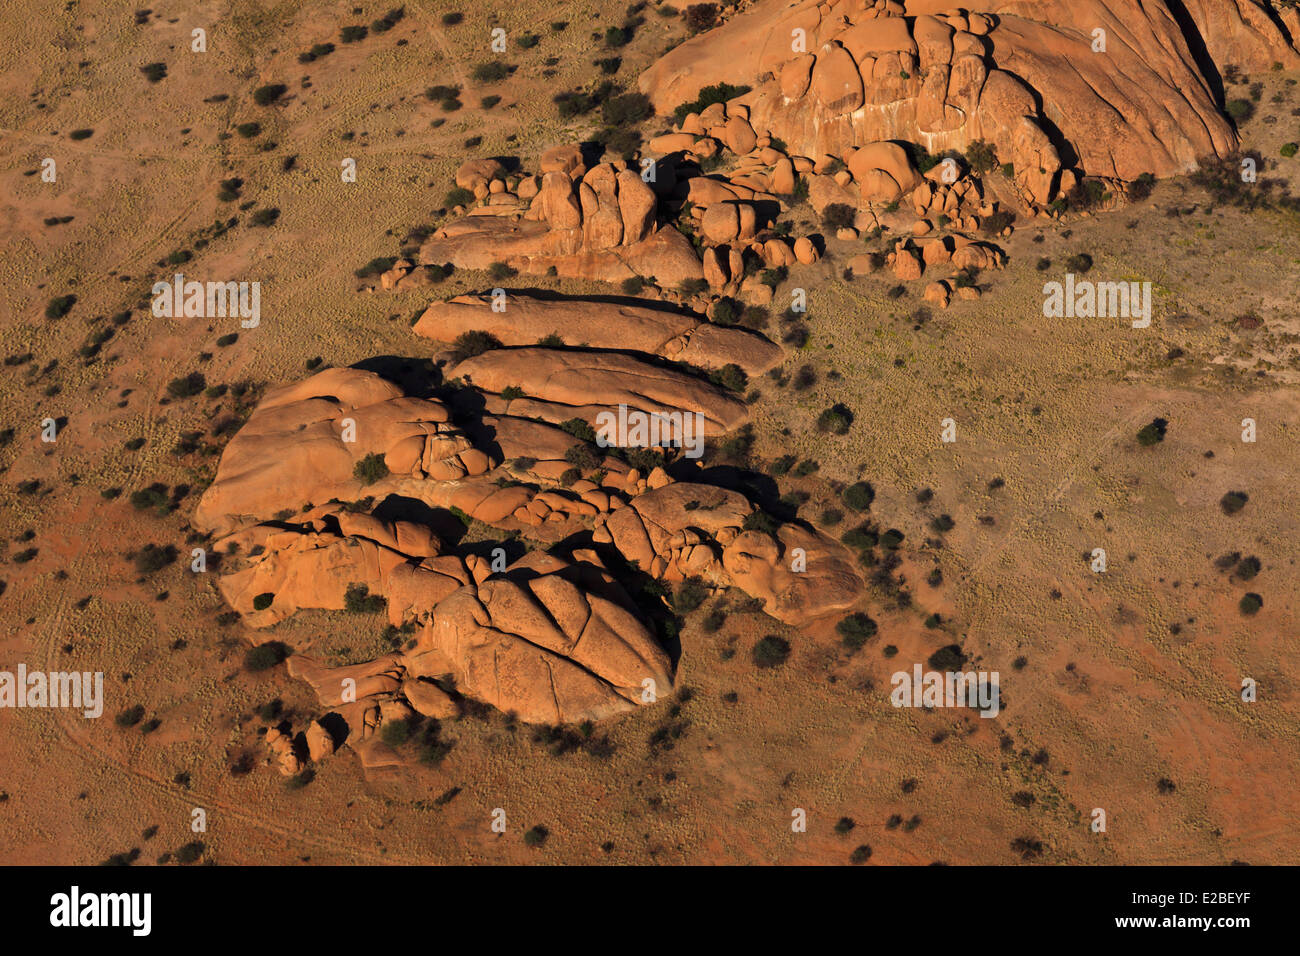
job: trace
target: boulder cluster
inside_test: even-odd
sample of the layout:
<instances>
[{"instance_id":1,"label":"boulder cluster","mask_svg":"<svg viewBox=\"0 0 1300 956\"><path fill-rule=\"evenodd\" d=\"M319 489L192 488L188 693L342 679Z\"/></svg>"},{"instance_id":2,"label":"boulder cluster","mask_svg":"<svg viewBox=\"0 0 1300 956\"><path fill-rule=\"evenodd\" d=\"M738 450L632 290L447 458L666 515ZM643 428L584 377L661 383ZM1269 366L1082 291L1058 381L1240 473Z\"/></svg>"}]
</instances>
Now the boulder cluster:
<instances>
[{"instance_id":1,"label":"boulder cluster","mask_svg":"<svg viewBox=\"0 0 1300 956\"><path fill-rule=\"evenodd\" d=\"M290 656L290 672L312 684L328 712L297 737L280 728L266 738L281 771L289 774L347 744L371 767L400 760L381 732L385 722L455 715L468 697L532 722L555 724L602 719L654 701L672 690L674 667L646 613L624 588L628 569L673 584L696 578L711 588L742 588L777 619L793 624L833 613L859 602L864 585L850 553L838 543L800 525L777 523L737 492L672 475L661 465L644 472L615 453L585 441L575 422L595 428L598 414L620 407L642 415L698 413L707 439L720 438L748 420L746 403L683 365L669 365L663 356L761 371L779 361L780 348L749 332L712 326L697 316L615 304L513 297L497 312L488 297L464 297L429 307L416 332L446 342L487 326L503 343L519 343L448 361L453 383L435 397L416 397L389 378L362 368L331 369L269 393L228 445L193 522L216 539L222 595L250 626L264 633L303 608L383 611L401 646L373 662L334 668L304 652ZM456 542L468 523L533 546L517 559ZM592 336L606 349L526 345L555 327L571 337Z\"/></svg>"},{"instance_id":2,"label":"boulder cluster","mask_svg":"<svg viewBox=\"0 0 1300 956\"><path fill-rule=\"evenodd\" d=\"M672 49L643 74L639 85L662 113L691 101L706 87L722 84L752 88L727 104L742 107L754 135L778 138L797 155L846 159L855 150L892 140L918 144L931 154L963 150L980 141L994 147L999 162L1008 165L1023 202L1041 209L1069 191L1082 175L1129 182L1146 172L1161 177L1188 171L1203 157L1228 155L1238 146L1235 131L1216 103L1214 62L1256 69L1299 64L1300 15L1293 5L1246 0L1196 0L1190 3L1143 0L1030 0L988 3L983 12L949 6L941 0L758 0L731 16L725 23ZM892 188L883 175L857 176L864 196L885 196ZM683 125L683 133L708 125L702 116Z\"/></svg>"}]
</instances>

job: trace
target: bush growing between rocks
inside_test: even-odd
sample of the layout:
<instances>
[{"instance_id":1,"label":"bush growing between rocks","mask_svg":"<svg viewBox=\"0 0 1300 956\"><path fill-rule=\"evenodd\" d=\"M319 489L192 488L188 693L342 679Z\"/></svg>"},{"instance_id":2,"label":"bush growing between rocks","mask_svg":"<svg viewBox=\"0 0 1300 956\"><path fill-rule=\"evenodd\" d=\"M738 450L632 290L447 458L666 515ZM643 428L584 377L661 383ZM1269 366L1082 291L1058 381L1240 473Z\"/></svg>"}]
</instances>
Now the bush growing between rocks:
<instances>
[{"instance_id":1,"label":"bush growing between rocks","mask_svg":"<svg viewBox=\"0 0 1300 956\"><path fill-rule=\"evenodd\" d=\"M364 485L370 485L388 476L389 470L382 456L376 453L370 453L355 463L354 468L354 477Z\"/></svg>"},{"instance_id":2,"label":"bush growing between rocks","mask_svg":"<svg viewBox=\"0 0 1300 956\"><path fill-rule=\"evenodd\" d=\"M359 583L351 583L345 591L345 610L350 613L359 614L366 613L370 614L382 612L387 606L386 598L381 595L370 593L366 585Z\"/></svg>"},{"instance_id":3,"label":"bush growing between rocks","mask_svg":"<svg viewBox=\"0 0 1300 956\"><path fill-rule=\"evenodd\" d=\"M453 343L453 354L457 362L480 355L488 351L501 348L502 344L497 338L490 333L480 330L470 330L458 336Z\"/></svg>"}]
</instances>

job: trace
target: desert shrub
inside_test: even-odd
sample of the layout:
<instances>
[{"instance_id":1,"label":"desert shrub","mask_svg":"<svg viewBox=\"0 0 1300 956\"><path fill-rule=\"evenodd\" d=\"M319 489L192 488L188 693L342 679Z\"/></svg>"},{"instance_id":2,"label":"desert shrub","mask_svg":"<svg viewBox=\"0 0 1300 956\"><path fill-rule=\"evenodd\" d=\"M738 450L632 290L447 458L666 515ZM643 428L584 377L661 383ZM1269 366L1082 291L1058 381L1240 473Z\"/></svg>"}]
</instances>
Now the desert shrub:
<instances>
[{"instance_id":1,"label":"desert shrub","mask_svg":"<svg viewBox=\"0 0 1300 956\"><path fill-rule=\"evenodd\" d=\"M1129 184L1127 192L1128 198L1132 201L1141 201L1149 197L1154 188L1156 181L1155 177L1152 173L1144 172L1138 176L1136 180Z\"/></svg>"},{"instance_id":2,"label":"desert shrub","mask_svg":"<svg viewBox=\"0 0 1300 956\"><path fill-rule=\"evenodd\" d=\"M1239 603L1239 609L1243 615L1251 616L1257 613L1263 607L1263 599L1258 593L1251 592L1243 595Z\"/></svg>"},{"instance_id":3,"label":"desert shrub","mask_svg":"<svg viewBox=\"0 0 1300 956\"><path fill-rule=\"evenodd\" d=\"M545 843L549 836L549 831L544 825L535 825L525 832L523 838L526 845L533 848L539 848Z\"/></svg>"},{"instance_id":4,"label":"desert shrub","mask_svg":"<svg viewBox=\"0 0 1300 956\"><path fill-rule=\"evenodd\" d=\"M286 789L293 791L299 790L304 788L314 780L315 774L314 768L309 766L305 768L298 773L291 776L286 779L285 784Z\"/></svg>"},{"instance_id":5,"label":"desert shrub","mask_svg":"<svg viewBox=\"0 0 1300 956\"><path fill-rule=\"evenodd\" d=\"M695 100L677 106L674 110L674 117L679 125L688 114L700 112L707 107L716 103L723 103L749 92L751 87L744 85L733 85L725 83L719 83L701 89Z\"/></svg>"},{"instance_id":6,"label":"desert shrub","mask_svg":"<svg viewBox=\"0 0 1300 956\"><path fill-rule=\"evenodd\" d=\"M1137 433L1137 440L1140 445L1148 447L1163 441L1166 433L1168 422L1162 418L1157 418L1141 428Z\"/></svg>"},{"instance_id":7,"label":"desert shrub","mask_svg":"<svg viewBox=\"0 0 1300 956\"><path fill-rule=\"evenodd\" d=\"M982 140L978 140L971 143L966 149L965 158L968 164L974 172L983 175L991 172L1000 165L994 147Z\"/></svg>"},{"instance_id":8,"label":"desert shrub","mask_svg":"<svg viewBox=\"0 0 1300 956\"><path fill-rule=\"evenodd\" d=\"M1013 224L1015 219L1014 214L1005 210L999 210L981 220L981 228L985 235L994 236L998 235Z\"/></svg>"},{"instance_id":9,"label":"desert shrub","mask_svg":"<svg viewBox=\"0 0 1300 956\"><path fill-rule=\"evenodd\" d=\"M855 828L856 824L852 818L846 817L841 817L834 826L834 831L840 835L845 835L850 832Z\"/></svg>"},{"instance_id":10,"label":"desert shrub","mask_svg":"<svg viewBox=\"0 0 1300 956\"><path fill-rule=\"evenodd\" d=\"M932 519L930 523L930 528L937 533L942 534L952 529L956 524L949 514L941 514Z\"/></svg>"},{"instance_id":11,"label":"desert shrub","mask_svg":"<svg viewBox=\"0 0 1300 956\"><path fill-rule=\"evenodd\" d=\"M824 209L822 215L822 224L825 229L832 230L852 226L856 215L856 210L852 206L842 203L830 203Z\"/></svg>"},{"instance_id":12,"label":"desert shrub","mask_svg":"<svg viewBox=\"0 0 1300 956\"><path fill-rule=\"evenodd\" d=\"M257 210L250 218L250 225L257 227L269 227L277 222L280 214L279 208L269 207Z\"/></svg>"},{"instance_id":13,"label":"desert shrub","mask_svg":"<svg viewBox=\"0 0 1300 956\"><path fill-rule=\"evenodd\" d=\"M354 477L361 481L363 485L370 485L388 476L389 470L382 456L376 453L370 453L354 464Z\"/></svg>"},{"instance_id":14,"label":"desert shrub","mask_svg":"<svg viewBox=\"0 0 1300 956\"><path fill-rule=\"evenodd\" d=\"M368 31L367 27L360 25L350 25L342 28L340 34L341 42L347 44L361 41L368 35Z\"/></svg>"},{"instance_id":15,"label":"desert shrub","mask_svg":"<svg viewBox=\"0 0 1300 956\"><path fill-rule=\"evenodd\" d=\"M487 270L490 278L496 281L503 281L513 277L517 274L515 269L503 262L498 261L490 264Z\"/></svg>"},{"instance_id":16,"label":"desert shrub","mask_svg":"<svg viewBox=\"0 0 1300 956\"><path fill-rule=\"evenodd\" d=\"M879 542L879 534L870 523L864 523L844 533L841 537L842 543L855 550L864 551L876 547Z\"/></svg>"},{"instance_id":17,"label":"desert shrub","mask_svg":"<svg viewBox=\"0 0 1300 956\"><path fill-rule=\"evenodd\" d=\"M491 350L501 348L502 344L497 338L490 333L480 330L472 330L461 334L453 342L453 353L457 362L477 356Z\"/></svg>"},{"instance_id":18,"label":"desert shrub","mask_svg":"<svg viewBox=\"0 0 1300 956\"><path fill-rule=\"evenodd\" d=\"M381 738L384 743L393 748L402 747L411 737L411 727L409 721L398 719L384 721L381 726Z\"/></svg>"},{"instance_id":19,"label":"desert shrub","mask_svg":"<svg viewBox=\"0 0 1300 956\"><path fill-rule=\"evenodd\" d=\"M1079 253L1069 257L1066 261L1066 268L1068 272L1072 272L1081 275L1085 274L1093 267L1093 259L1088 253Z\"/></svg>"},{"instance_id":20,"label":"desert shrub","mask_svg":"<svg viewBox=\"0 0 1300 956\"><path fill-rule=\"evenodd\" d=\"M929 668L934 671L951 672L960 671L967 661L967 657L958 644L951 644L940 648L931 654L927 661Z\"/></svg>"},{"instance_id":21,"label":"desert shrub","mask_svg":"<svg viewBox=\"0 0 1300 956\"><path fill-rule=\"evenodd\" d=\"M126 728L137 725L144 718L145 708L141 705L134 705L119 712L115 717L115 722L119 727Z\"/></svg>"},{"instance_id":22,"label":"desert shrub","mask_svg":"<svg viewBox=\"0 0 1300 956\"><path fill-rule=\"evenodd\" d=\"M501 100L501 96L494 94L492 95L485 96L480 99L480 107L484 109L491 109L498 105Z\"/></svg>"},{"instance_id":23,"label":"desert shrub","mask_svg":"<svg viewBox=\"0 0 1300 956\"><path fill-rule=\"evenodd\" d=\"M1239 491L1229 491L1220 499L1220 505L1224 513L1229 515L1234 514L1242 510L1248 501L1248 496L1245 492Z\"/></svg>"},{"instance_id":24,"label":"desert shrub","mask_svg":"<svg viewBox=\"0 0 1300 956\"><path fill-rule=\"evenodd\" d=\"M263 85L253 92L253 99L256 104L262 106L267 106L274 103L287 91L287 87L283 84L279 83Z\"/></svg>"},{"instance_id":25,"label":"desert shrub","mask_svg":"<svg viewBox=\"0 0 1300 956\"><path fill-rule=\"evenodd\" d=\"M584 442L573 445L565 452L565 461L581 471L590 471L598 467L603 459L593 446Z\"/></svg>"},{"instance_id":26,"label":"desert shrub","mask_svg":"<svg viewBox=\"0 0 1300 956\"><path fill-rule=\"evenodd\" d=\"M58 319L67 315L77 300L77 296L69 294L55 297L48 301L44 314L47 319Z\"/></svg>"},{"instance_id":27,"label":"desert shrub","mask_svg":"<svg viewBox=\"0 0 1300 956\"><path fill-rule=\"evenodd\" d=\"M559 427L567 433L583 441L594 444L596 440L596 433L591 424L582 419L574 418L560 423Z\"/></svg>"},{"instance_id":28,"label":"desert shrub","mask_svg":"<svg viewBox=\"0 0 1300 956\"><path fill-rule=\"evenodd\" d=\"M716 3L699 3L689 5L683 13L683 17L690 35L706 31L717 25L719 16L719 10Z\"/></svg>"},{"instance_id":29,"label":"desert shrub","mask_svg":"<svg viewBox=\"0 0 1300 956\"><path fill-rule=\"evenodd\" d=\"M244 657L244 666L247 671L258 672L268 670L276 666L289 656L289 648L281 642L272 641L249 648Z\"/></svg>"},{"instance_id":30,"label":"desert shrub","mask_svg":"<svg viewBox=\"0 0 1300 956\"><path fill-rule=\"evenodd\" d=\"M862 612L858 612L844 618L836 625L836 629L844 645L853 650L859 649L877 633L878 628L876 622L869 616Z\"/></svg>"},{"instance_id":31,"label":"desert shrub","mask_svg":"<svg viewBox=\"0 0 1300 956\"><path fill-rule=\"evenodd\" d=\"M1289 142L1280 147L1280 154L1285 158L1290 158L1296 156L1298 151L1300 151L1300 144L1293 142Z\"/></svg>"},{"instance_id":32,"label":"desert shrub","mask_svg":"<svg viewBox=\"0 0 1300 956\"><path fill-rule=\"evenodd\" d=\"M715 384L734 392L743 392L747 385L748 381L747 375L741 367L734 363L729 363L709 374L710 380Z\"/></svg>"},{"instance_id":33,"label":"desert shrub","mask_svg":"<svg viewBox=\"0 0 1300 956\"><path fill-rule=\"evenodd\" d=\"M460 24L463 20L463 13L459 12L450 12L442 14L441 21L444 26L454 26Z\"/></svg>"},{"instance_id":34,"label":"desert shrub","mask_svg":"<svg viewBox=\"0 0 1300 956\"><path fill-rule=\"evenodd\" d=\"M784 664L789 656L791 648L789 642L779 636L767 635L756 643L752 651L752 659L755 666L764 669L770 669Z\"/></svg>"},{"instance_id":35,"label":"desert shrub","mask_svg":"<svg viewBox=\"0 0 1300 956\"><path fill-rule=\"evenodd\" d=\"M254 121L250 121L236 125L236 131L242 138L249 139L256 137L261 133L261 127L259 123Z\"/></svg>"},{"instance_id":36,"label":"desert shrub","mask_svg":"<svg viewBox=\"0 0 1300 956\"><path fill-rule=\"evenodd\" d=\"M498 59L477 65L471 74L476 83L492 83L499 82L508 76L509 70L508 65Z\"/></svg>"},{"instance_id":37,"label":"desert shrub","mask_svg":"<svg viewBox=\"0 0 1300 956\"><path fill-rule=\"evenodd\" d=\"M206 386L206 380L202 373L196 371L182 377L175 378L169 382L166 389L169 396L175 399L182 399L192 397L203 391Z\"/></svg>"},{"instance_id":38,"label":"desert shrub","mask_svg":"<svg viewBox=\"0 0 1300 956\"><path fill-rule=\"evenodd\" d=\"M604 41L606 45L611 48L618 48L626 45L632 38L633 30L629 27L625 27L609 26L604 33Z\"/></svg>"},{"instance_id":39,"label":"desert shrub","mask_svg":"<svg viewBox=\"0 0 1300 956\"><path fill-rule=\"evenodd\" d=\"M69 136L71 140L78 141L84 140L93 136L94 130L92 129L77 129L70 132Z\"/></svg>"},{"instance_id":40,"label":"desert shrub","mask_svg":"<svg viewBox=\"0 0 1300 956\"><path fill-rule=\"evenodd\" d=\"M134 562L137 571L142 574L152 574L175 562L178 552L174 545L159 546L150 542L135 553Z\"/></svg>"},{"instance_id":41,"label":"desert shrub","mask_svg":"<svg viewBox=\"0 0 1300 956\"><path fill-rule=\"evenodd\" d=\"M473 192L463 187L455 187L446 194L444 201L448 207L461 206L467 206L475 201L475 196Z\"/></svg>"},{"instance_id":42,"label":"desert shrub","mask_svg":"<svg viewBox=\"0 0 1300 956\"><path fill-rule=\"evenodd\" d=\"M855 865L861 865L867 862L872 855L872 850L870 846L863 844L855 848L850 855L850 862Z\"/></svg>"},{"instance_id":43,"label":"desert shrub","mask_svg":"<svg viewBox=\"0 0 1300 956\"><path fill-rule=\"evenodd\" d=\"M615 56L593 59L593 65L597 66L604 75L612 75L617 73L622 63L621 57Z\"/></svg>"},{"instance_id":44,"label":"desert shrub","mask_svg":"<svg viewBox=\"0 0 1300 956\"><path fill-rule=\"evenodd\" d=\"M845 504L854 511L864 511L869 509L874 499L874 489L869 482L861 481L848 486L844 491L842 497Z\"/></svg>"},{"instance_id":45,"label":"desert shrub","mask_svg":"<svg viewBox=\"0 0 1300 956\"><path fill-rule=\"evenodd\" d=\"M754 511L747 515L742 524L742 529L746 531L757 531L771 535L776 535L778 528L774 519L764 511L760 509Z\"/></svg>"},{"instance_id":46,"label":"desert shrub","mask_svg":"<svg viewBox=\"0 0 1300 956\"><path fill-rule=\"evenodd\" d=\"M166 64L159 62L154 62L141 67L140 71L150 83L157 83L167 76L167 68Z\"/></svg>"},{"instance_id":47,"label":"desert shrub","mask_svg":"<svg viewBox=\"0 0 1300 956\"><path fill-rule=\"evenodd\" d=\"M516 42L519 47L525 49L530 49L536 47L540 41L540 37L536 33L526 32L517 38Z\"/></svg>"},{"instance_id":48,"label":"desert shrub","mask_svg":"<svg viewBox=\"0 0 1300 956\"><path fill-rule=\"evenodd\" d=\"M500 391L500 396L507 401L512 401L524 397L525 393L521 386L507 386Z\"/></svg>"},{"instance_id":49,"label":"desert shrub","mask_svg":"<svg viewBox=\"0 0 1300 956\"><path fill-rule=\"evenodd\" d=\"M1260 560L1254 556L1249 556L1241 559L1236 565L1234 572L1235 576L1242 580L1250 580L1257 576L1262 567Z\"/></svg>"},{"instance_id":50,"label":"desert shrub","mask_svg":"<svg viewBox=\"0 0 1300 956\"><path fill-rule=\"evenodd\" d=\"M889 529L880 535L879 544L887 550L895 550L900 547L905 537L903 533L897 529Z\"/></svg>"},{"instance_id":51,"label":"desert shrub","mask_svg":"<svg viewBox=\"0 0 1300 956\"><path fill-rule=\"evenodd\" d=\"M256 611L266 610L273 604L275 595L271 592L264 592L255 596L252 603L252 607Z\"/></svg>"},{"instance_id":52,"label":"desert shrub","mask_svg":"<svg viewBox=\"0 0 1300 956\"><path fill-rule=\"evenodd\" d=\"M1254 103L1247 99L1236 98L1228 101L1225 105L1225 113L1238 125L1243 124L1251 119L1255 112Z\"/></svg>"},{"instance_id":53,"label":"desert shrub","mask_svg":"<svg viewBox=\"0 0 1300 956\"><path fill-rule=\"evenodd\" d=\"M616 127L634 126L643 122L654 114L653 105L645 94L636 92L624 94L607 99L602 105L602 120L607 126Z\"/></svg>"},{"instance_id":54,"label":"desert shrub","mask_svg":"<svg viewBox=\"0 0 1300 956\"><path fill-rule=\"evenodd\" d=\"M827 432L838 435L843 435L848 433L854 418L851 410L841 403L836 404L824 410L818 417L816 426L819 432Z\"/></svg>"},{"instance_id":55,"label":"desert shrub","mask_svg":"<svg viewBox=\"0 0 1300 956\"><path fill-rule=\"evenodd\" d=\"M682 295L689 297L701 294L708 289L708 285L707 281L701 278L691 278L682 280L679 284L678 289Z\"/></svg>"},{"instance_id":56,"label":"desert shrub","mask_svg":"<svg viewBox=\"0 0 1300 956\"><path fill-rule=\"evenodd\" d=\"M367 613L372 614L382 612L387 607L387 600L381 595L370 593L366 585L359 583L351 583L345 591L345 610L351 613L358 614Z\"/></svg>"},{"instance_id":57,"label":"desert shrub","mask_svg":"<svg viewBox=\"0 0 1300 956\"><path fill-rule=\"evenodd\" d=\"M675 593L672 600L673 609L680 614L687 614L699 608L710 594L707 587L701 579L693 577L685 580Z\"/></svg>"},{"instance_id":58,"label":"desert shrub","mask_svg":"<svg viewBox=\"0 0 1300 956\"><path fill-rule=\"evenodd\" d=\"M626 295L631 296L639 295L645 285L644 279L640 276L633 276L623 280L620 287L622 292Z\"/></svg>"}]
</instances>

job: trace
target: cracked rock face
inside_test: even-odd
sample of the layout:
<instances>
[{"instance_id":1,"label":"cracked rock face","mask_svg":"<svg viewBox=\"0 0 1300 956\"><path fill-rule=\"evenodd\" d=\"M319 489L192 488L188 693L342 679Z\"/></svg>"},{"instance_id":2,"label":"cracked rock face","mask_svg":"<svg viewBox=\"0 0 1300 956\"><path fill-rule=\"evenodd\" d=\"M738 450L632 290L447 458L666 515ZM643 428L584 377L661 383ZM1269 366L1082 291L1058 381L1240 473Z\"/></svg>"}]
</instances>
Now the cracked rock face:
<instances>
[{"instance_id":1,"label":"cracked rock face","mask_svg":"<svg viewBox=\"0 0 1300 956\"><path fill-rule=\"evenodd\" d=\"M196 508L195 524L225 533L248 519L266 519L286 508L294 510L332 500L351 501L364 497L366 485L354 474L357 463L371 454L381 456L391 475L449 481L488 471L496 463L450 424L450 412L439 402L405 396L399 387L373 373L352 369L331 369L269 393L225 449L215 479Z\"/></svg>"}]
</instances>

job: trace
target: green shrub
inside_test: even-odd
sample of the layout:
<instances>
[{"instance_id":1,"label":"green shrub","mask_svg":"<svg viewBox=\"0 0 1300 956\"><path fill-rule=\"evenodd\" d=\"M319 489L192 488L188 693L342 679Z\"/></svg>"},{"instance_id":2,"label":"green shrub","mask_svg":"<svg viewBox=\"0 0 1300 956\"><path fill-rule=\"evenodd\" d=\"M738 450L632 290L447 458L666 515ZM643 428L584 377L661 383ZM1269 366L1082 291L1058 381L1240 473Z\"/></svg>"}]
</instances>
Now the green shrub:
<instances>
[{"instance_id":1,"label":"green shrub","mask_svg":"<svg viewBox=\"0 0 1300 956\"><path fill-rule=\"evenodd\" d=\"M154 62L146 65L140 68L140 72L145 75L146 79L151 83L157 83L167 76L167 68L166 64L159 62Z\"/></svg>"},{"instance_id":2,"label":"green shrub","mask_svg":"<svg viewBox=\"0 0 1300 956\"><path fill-rule=\"evenodd\" d=\"M824 411L819 415L816 426L819 432L827 432L839 435L847 434L853 421L852 412L842 404L838 403Z\"/></svg>"},{"instance_id":3,"label":"green shrub","mask_svg":"<svg viewBox=\"0 0 1300 956\"><path fill-rule=\"evenodd\" d=\"M502 348L502 343L490 333L480 330L472 330L460 334L453 342L453 354L457 362L480 355L490 350Z\"/></svg>"},{"instance_id":4,"label":"green shrub","mask_svg":"<svg viewBox=\"0 0 1300 956\"><path fill-rule=\"evenodd\" d=\"M263 85L253 92L253 99L256 104L262 106L267 106L273 104L287 91L287 87L283 84L279 83Z\"/></svg>"},{"instance_id":5,"label":"green shrub","mask_svg":"<svg viewBox=\"0 0 1300 956\"><path fill-rule=\"evenodd\" d=\"M1222 498L1220 502L1221 507L1224 513L1229 515L1234 514L1242 510L1248 501L1248 496L1245 492L1239 491L1229 491Z\"/></svg>"},{"instance_id":6,"label":"green shrub","mask_svg":"<svg viewBox=\"0 0 1300 956\"><path fill-rule=\"evenodd\" d=\"M268 609L273 603L275 595L271 592L264 592L255 596L252 602L252 606L255 611L262 611Z\"/></svg>"},{"instance_id":7,"label":"green shrub","mask_svg":"<svg viewBox=\"0 0 1300 956\"><path fill-rule=\"evenodd\" d=\"M94 130L92 129L75 129L69 135L70 139L77 141L81 141L89 138L93 136Z\"/></svg>"},{"instance_id":8,"label":"green shrub","mask_svg":"<svg viewBox=\"0 0 1300 956\"><path fill-rule=\"evenodd\" d=\"M465 188L458 186L448 191L443 202L449 207L462 206L467 206L473 203L476 198L473 192Z\"/></svg>"},{"instance_id":9,"label":"green shrub","mask_svg":"<svg viewBox=\"0 0 1300 956\"><path fill-rule=\"evenodd\" d=\"M1244 595L1239 602L1239 608L1242 614L1249 616L1256 614L1263 607L1263 599L1258 593L1251 592Z\"/></svg>"},{"instance_id":10,"label":"green shrub","mask_svg":"<svg viewBox=\"0 0 1300 956\"><path fill-rule=\"evenodd\" d=\"M498 59L477 65L472 72L473 79L478 83L492 83L499 82L507 77L510 71L507 65Z\"/></svg>"},{"instance_id":11,"label":"green shrub","mask_svg":"<svg viewBox=\"0 0 1300 956\"><path fill-rule=\"evenodd\" d=\"M533 848L539 848L545 843L549 836L549 831L545 826L539 825L535 825L525 832L523 838L526 845Z\"/></svg>"},{"instance_id":12,"label":"green shrub","mask_svg":"<svg viewBox=\"0 0 1300 956\"><path fill-rule=\"evenodd\" d=\"M350 25L342 28L340 35L341 42L347 44L361 41L368 35L368 31L367 27L359 25Z\"/></svg>"},{"instance_id":13,"label":"green shrub","mask_svg":"<svg viewBox=\"0 0 1300 956\"><path fill-rule=\"evenodd\" d=\"M1137 440L1140 445L1147 447L1154 445L1164 440L1168 423L1164 418L1157 418L1141 428L1137 433Z\"/></svg>"},{"instance_id":14,"label":"green shrub","mask_svg":"<svg viewBox=\"0 0 1300 956\"><path fill-rule=\"evenodd\" d=\"M789 656L791 649L789 642L779 636L769 635L759 640L755 645L752 651L752 658L755 665L762 669L774 668L785 663Z\"/></svg>"},{"instance_id":15,"label":"green shrub","mask_svg":"<svg viewBox=\"0 0 1300 956\"><path fill-rule=\"evenodd\" d=\"M718 103L723 103L749 92L751 87L744 85L737 86L725 83L721 83L705 87L701 89L695 100L680 105L674 109L674 118L679 125L688 114L700 112L709 106Z\"/></svg>"},{"instance_id":16,"label":"green shrub","mask_svg":"<svg viewBox=\"0 0 1300 956\"><path fill-rule=\"evenodd\" d=\"M192 397L202 392L206 386L206 380L202 373L196 371L185 376L174 379L169 382L166 389L169 396L175 399L182 399Z\"/></svg>"},{"instance_id":17,"label":"green shrub","mask_svg":"<svg viewBox=\"0 0 1300 956\"><path fill-rule=\"evenodd\" d=\"M244 657L244 668L251 672L259 672L271 669L279 664L289 656L289 648L283 643L276 641L272 641L249 648Z\"/></svg>"},{"instance_id":18,"label":"green shrub","mask_svg":"<svg viewBox=\"0 0 1300 956\"><path fill-rule=\"evenodd\" d=\"M55 297L48 301L44 314L47 319L58 319L67 315L77 300L77 296L69 294Z\"/></svg>"},{"instance_id":19,"label":"green shrub","mask_svg":"<svg viewBox=\"0 0 1300 956\"><path fill-rule=\"evenodd\" d=\"M1280 147L1280 153L1283 157L1288 158L1294 157L1300 149L1300 145L1295 142L1289 142Z\"/></svg>"},{"instance_id":20,"label":"green shrub","mask_svg":"<svg viewBox=\"0 0 1300 956\"><path fill-rule=\"evenodd\" d=\"M844 645L853 650L858 650L869 640L876 635L878 628L876 622L869 616L862 612L857 612L843 619L836 625L836 629L839 634Z\"/></svg>"},{"instance_id":21,"label":"green shrub","mask_svg":"<svg viewBox=\"0 0 1300 956\"><path fill-rule=\"evenodd\" d=\"M381 595L370 593L366 585L359 583L351 583L345 591L345 609L350 613L379 613L387 607L387 600Z\"/></svg>"},{"instance_id":22,"label":"green shrub","mask_svg":"<svg viewBox=\"0 0 1300 956\"><path fill-rule=\"evenodd\" d=\"M869 482L861 481L848 486L842 494L843 501L852 510L861 512L869 509L874 499L874 489Z\"/></svg>"},{"instance_id":23,"label":"green shrub","mask_svg":"<svg viewBox=\"0 0 1300 956\"><path fill-rule=\"evenodd\" d=\"M236 125L236 131L242 138L249 139L253 138L259 135L261 131L261 127L258 122L252 121Z\"/></svg>"},{"instance_id":24,"label":"green shrub","mask_svg":"<svg viewBox=\"0 0 1300 956\"><path fill-rule=\"evenodd\" d=\"M364 485L370 485L387 477L390 473L383 456L376 453L371 453L356 462L354 466L354 477Z\"/></svg>"}]
</instances>

